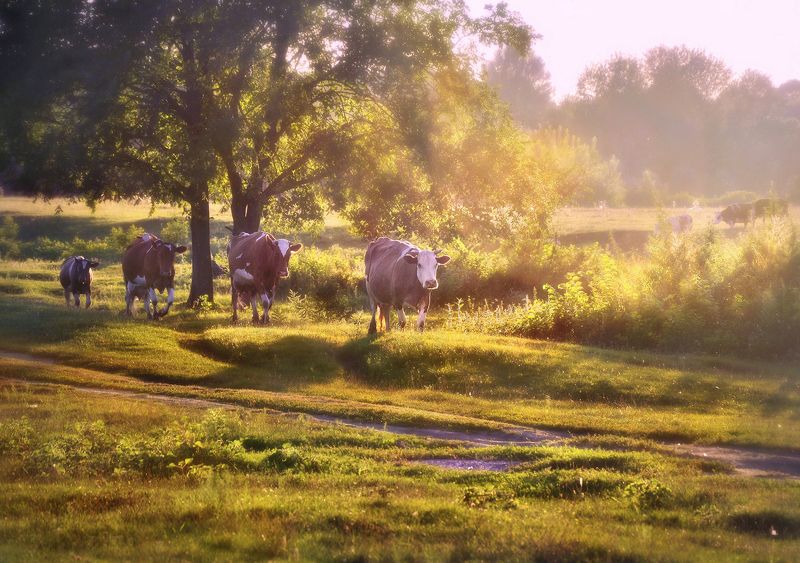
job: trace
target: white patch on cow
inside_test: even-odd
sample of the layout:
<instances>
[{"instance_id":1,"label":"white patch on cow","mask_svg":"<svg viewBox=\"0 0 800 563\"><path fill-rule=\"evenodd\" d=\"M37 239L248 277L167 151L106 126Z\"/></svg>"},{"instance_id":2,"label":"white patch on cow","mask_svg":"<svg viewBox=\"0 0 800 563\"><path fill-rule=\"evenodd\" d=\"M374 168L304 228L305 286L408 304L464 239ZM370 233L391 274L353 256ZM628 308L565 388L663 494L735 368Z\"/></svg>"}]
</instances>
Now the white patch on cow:
<instances>
[{"instance_id":1,"label":"white patch on cow","mask_svg":"<svg viewBox=\"0 0 800 563\"><path fill-rule=\"evenodd\" d=\"M144 233L141 238L142 240L142 241L146 242L150 241L153 237L148 233Z\"/></svg>"},{"instance_id":2,"label":"white patch on cow","mask_svg":"<svg viewBox=\"0 0 800 563\"><path fill-rule=\"evenodd\" d=\"M149 298L155 306L158 302L158 296L154 288L150 288L149 291Z\"/></svg>"},{"instance_id":3,"label":"white patch on cow","mask_svg":"<svg viewBox=\"0 0 800 563\"><path fill-rule=\"evenodd\" d=\"M288 240L284 239L278 239L277 242L280 251L283 256L286 256L289 249L290 243Z\"/></svg>"},{"instance_id":4,"label":"white patch on cow","mask_svg":"<svg viewBox=\"0 0 800 563\"><path fill-rule=\"evenodd\" d=\"M128 282L126 288L126 293L131 296L133 295L136 288L136 284L132 282Z\"/></svg>"},{"instance_id":5,"label":"white patch on cow","mask_svg":"<svg viewBox=\"0 0 800 563\"><path fill-rule=\"evenodd\" d=\"M140 286L145 285L146 279L142 276L139 276L135 277L132 283L138 286Z\"/></svg>"},{"instance_id":6,"label":"white patch on cow","mask_svg":"<svg viewBox=\"0 0 800 563\"><path fill-rule=\"evenodd\" d=\"M174 289L169 287L168 292L167 298L167 302L170 306L174 301Z\"/></svg>"},{"instance_id":7,"label":"white patch on cow","mask_svg":"<svg viewBox=\"0 0 800 563\"><path fill-rule=\"evenodd\" d=\"M423 288L435 289L438 285L436 278L438 263L434 252L424 250L419 252L416 267L417 268L416 272L418 280ZM432 285L432 287L427 286Z\"/></svg>"},{"instance_id":8,"label":"white patch on cow","mask_svg":"<svg viewBox=\"0 0 800 563\"><path fill-rule=\"evenodd\" d=\"M244 269L236 269L233 274L233 280L235 284L240 285L247 285L253 282L254 280L253 276L248 272Z\"/></svg>"},{"instance_id":9,"label":"white patch on cow","mask_svg":"<svg viewBox=\"0 0 800 563\"><path fill-rule=\"evenodd\" d=\"M267 293L262 293L261 296L262 303L266 309L267 308L268 308L270 304L270 299Z\"/></svg>"},{"instance_id":10,"label":"white patch on cow","mask_svg":"<svg viewBox=\"0 0 800 563\"><path fill-rule=\"evenodd\" d=\"M237 255L235 259L237 259L237 260L242 258L243 254L242 252L240 255L239 253L238 257Z\"/></svg>"}]
</instances>

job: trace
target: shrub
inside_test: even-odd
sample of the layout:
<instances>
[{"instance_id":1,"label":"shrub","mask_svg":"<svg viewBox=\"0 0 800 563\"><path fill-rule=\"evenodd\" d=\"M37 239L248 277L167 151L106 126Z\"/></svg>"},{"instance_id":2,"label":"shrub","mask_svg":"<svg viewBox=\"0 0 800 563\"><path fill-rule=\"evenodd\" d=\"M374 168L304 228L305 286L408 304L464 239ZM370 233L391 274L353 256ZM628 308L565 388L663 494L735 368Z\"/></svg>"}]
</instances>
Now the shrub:
<instances>
[{"instance_id":1,"label":"shrub","mask_svg":"<svg viewBox=\"0 0 800 563\"><path fill-rule=\"evenodd\" d=\"M468 301L460 301L448 308L447 325L451 328L628 347L652 347L670 350L692 350L716 353L735 353L767 357L800 352L800 244L795 226L788 222L775 222L748 231L737 240L727 240L711 229L677 237L667 233L650 238L647 261L612 255L596 247L581 254L576 251L565 251L566 256L578 259L579 267L566 273L560 283L544 285L542 290L520 304L476 306ZM532 272L541 267L541 254L531 253Z\"/></svg>"}]
</instances>

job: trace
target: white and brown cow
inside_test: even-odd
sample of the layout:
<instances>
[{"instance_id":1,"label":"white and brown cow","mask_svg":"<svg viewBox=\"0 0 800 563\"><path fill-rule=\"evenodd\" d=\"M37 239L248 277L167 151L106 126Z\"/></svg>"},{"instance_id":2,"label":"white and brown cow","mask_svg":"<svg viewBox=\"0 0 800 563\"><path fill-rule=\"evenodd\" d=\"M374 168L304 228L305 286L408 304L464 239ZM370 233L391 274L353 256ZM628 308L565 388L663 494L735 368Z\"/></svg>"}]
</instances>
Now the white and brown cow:
<instances>
[{"instance_id":1,"label":"white and brown cow","mask_svg":"<svg viewBox=\"0 0 800 563\"><path fill-rule=\"evenodd\" d=\"M126 286L126 312L131 317L133 313L133 302L137 297L144 300L145 308L149 319L157 319L166 315L174 301L174 265L175 255L183 253L187 250L186 246L164 242L154 235L145 233L134 240L126 249L122 262L123 275ZM167 290L167 305L159 311L157 291L162 293ZM151 313L151 301L154 308Z\"/></svg>"},{"instance_id":2,"label":"white and brown cow","mask_svg":"<svg viewBox=\"0 0 800 563\"><path fill-rule=\"evenodd\" d=\"M86 295L85 305L88 309L91 304L91 285L93 278L93 273L91 269L99 267L99 262L87 259L82 256L71 256L62 265L59 278L61 284L64 289L64 294L67 306L70 305L70 296L73 296L75 307L80 307L80 294Z\"/></svg>"},{"instance_id":3,"label":"white and brown cow","mask_svg":"<svg viewBox=\"0 0 800 563\"><path fill-rule=\"evenodd\" d=\"M441 251L422 250L409 242L381 237L369 244L365 257L366 288L370 301L372 317L369 327L369 334L377 333L376 314L380 308L380 317L385 320L385 327L388 332L390 328L390 314L392 307L397 311L400 328L405 327L406 319L403 307L408 305L418 311L417 326L418 330L424 330L426 314L430 306L431 291L438 287L437 274L438 266L446 264L450 261L450 256L438 255Z\"/></svg>"},{"instance_id":4,"label":"white and brown cow","mask_svg":"<svg viewBox=\"0 0 800 563\"><path fill-rule=\"evenodd\" d=\"M238 310L240 305L251 304L253 323L266 324L270 322L269 312L274 302L277 283L280 278L289 277L288 265L291 255L302 250L302 243L293 243L285 239L276 239L270 234L262 232L234 234L229 243L227 249L231 282L231 293L234 321L238 321ZM259 298L263 307L263 314L259 322L258 307Z\"/></svg>"}]
</instances>

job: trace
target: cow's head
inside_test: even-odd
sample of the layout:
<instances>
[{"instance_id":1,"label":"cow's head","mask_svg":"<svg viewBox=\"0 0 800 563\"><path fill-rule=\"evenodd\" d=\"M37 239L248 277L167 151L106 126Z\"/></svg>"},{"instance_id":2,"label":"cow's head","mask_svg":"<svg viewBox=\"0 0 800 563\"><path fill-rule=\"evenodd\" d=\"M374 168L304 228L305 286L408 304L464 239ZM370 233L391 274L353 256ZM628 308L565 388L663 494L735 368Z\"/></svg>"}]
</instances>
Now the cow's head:
<instances>
[{"instance_id":1,"label":"cow's head","mask_svg":"<svg viewBox=\"0 0 800 563\"><path fill-rule=\"evenodd\" d=\"M174 267L175 255L183 253L188 249L183 245L177 245L156 239L152 241L152 246L148 253L149 258L151 265L151 273L165 282L174 280Z\"/></svg>"},{"instance_id":2,"label":"cow's head","mask_svg":"<svg viewBox=\"0 0 800 563\"><path fill-rule=\"evenodd\" d=\"M92 278L92 274L91 269L99 267L99 262L87 259L81 256L75 258L74 275L75 273L75 281L78 286L87 287L91 284Z\"/></svg>"},{"instance_id":3,"label":"cow's head","mask_svg":"<svg viewBox=\"0 0 800 563\"><path fill-rule=\"evenodd\" d=\"M450 260L449 256L445 255L437 256L442 250L431 251L414 249L404 255L403 259L408 263L416 265L416 272L417 278L423 288L432 290L438 288L437 273L438 266L447 264Z\"/></svg>"},{"instance_id":4,"label":"cow's head","mask_svg":"<svg viewBox=\"0 0 800 563\"><path fill-rule=\"evenodd\" d=\"M288 277L289 273L288 266L290 257L294 253L300 252L303 246L301 243L293 243L285 239L277 239L273 241L280 253L278 273L279 271L279 277L283 278Z\"/></svg>"}]
</instances>

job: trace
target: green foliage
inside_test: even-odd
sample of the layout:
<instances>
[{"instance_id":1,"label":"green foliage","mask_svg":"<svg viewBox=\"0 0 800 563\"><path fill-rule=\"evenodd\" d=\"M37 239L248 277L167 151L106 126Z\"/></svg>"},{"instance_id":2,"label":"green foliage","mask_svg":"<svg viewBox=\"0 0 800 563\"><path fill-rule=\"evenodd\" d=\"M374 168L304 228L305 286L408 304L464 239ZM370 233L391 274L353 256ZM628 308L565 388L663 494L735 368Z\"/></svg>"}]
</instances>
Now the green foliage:
<instances>
[{"instance_id":1,"label":"green foliage","mask_svg":"<svg viewBox=\"0 0 800 563\"><path fill-rule=\"evenodd\" d=\"M321 467L320 461L311 456L307 453L289 443L286 443L266 455L261 463L263 467L278 471L313 472L318 472Z\"/></svg>"},{"instance_id":2,"label":"green foliage","mask_svg":"<svg viewBox=\"0 0 800 563\"><path fill-rule=\"evenodd\" d=\"M623 492L623 496L629 499L637 509L645 510L666 507L672 499L673 494L669 487L662 484L655 480L637 480L627 485Z\"/></svg>"},{"instance_id":3,"label":"green foliage","mask_svg":"<svg viewBox=\"0 0 800 563\"><path fill-rule=\"evenodd\" d=\"M18 258L21 253L21 248L18 239L19 227L13 217L8 215L3 217L0 227L0 255L4 260Z\"/></svg>"},{"instance_id":4,"label":"green foliage","mask_svg":"<svg viewBox=\"0 0 800 563\"><path fill-rule=\"evenodd\" d=\"M175 217L166 223L162 228L159 236L165 241L180 245L185 245L189 243L189 235L190 237L188 219L184 217ZM128 239L128 244L129 244L132 239Z\"/></svg>"},{"instance_id":5,"label":"green foliage","mask_svg":"<svg viewBox=\"0 0 800 563\"><path fill-rule=\"evenodd\" d=\"M772 356L794 354L800 347L800 249L796 227L789 222L776 222L747 232L737 241L724 240L712 229L681 237L665 234L651 238L648 260L642 262L614 256L597 248L581 257L578 269L567 272L559 284L544 284L542 295L536 293L519 306L452 307L448 314L448 327L483 330L540 338L551 338L619 346L649 347ZM524 255L535 264L537 254Z\"/></svg>"},{"instance_id":6,"label":"green foliage","mask_svg":"<svg viewBox=\"0 0 800 563\"><path fill-rule=\"evenodd\" d=\"M598 151L596 139L588 143L563 128L544 128L531 132L531 144L535 174L540 181L554 189L564 203L572 205L585 205L592 206L603 200L608 205L620 205L624 199L624 189L618 161L614 158L606 159Z\"/></svg>"}]
</instances>

